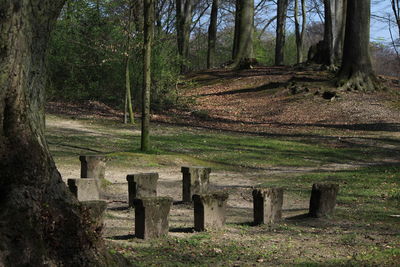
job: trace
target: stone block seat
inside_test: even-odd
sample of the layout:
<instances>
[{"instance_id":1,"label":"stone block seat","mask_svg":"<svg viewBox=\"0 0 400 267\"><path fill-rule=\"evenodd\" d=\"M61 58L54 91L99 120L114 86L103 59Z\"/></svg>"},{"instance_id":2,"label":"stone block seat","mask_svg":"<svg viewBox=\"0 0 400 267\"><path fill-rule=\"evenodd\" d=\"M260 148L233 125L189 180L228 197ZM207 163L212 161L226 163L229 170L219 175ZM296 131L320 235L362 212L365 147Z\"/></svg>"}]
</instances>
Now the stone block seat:
<instances>
[{"instance_id":1,"label":"stone block seat","mask_svg":"<svg viewBox=\"0 0 400 267\"><path fill-rule=\"evenodd\" d=\"M315 183L317 184L313 184L312 189L310 201L309 212L309 216L316 218L325 217L333 214L336 204L336 200L339 189L339 184L321 184Z\"/></svg>"},{"instance_id":2,"label":"stone block seat","mask_svg":"<svg viewBox=\"0 0 400 267\"><path fill-rule=\"evenodd\" d=\"M127 175L128 188L129 208L134 206L133 200L138 198L149 197L157 197L157 184L159 177L159 173L139 173L137 174L133 174Z\"/></svg>"},{"instance_id":3,"label":"stone block seat","mask_svg":"<svg viewBox=\"0 0 400 267\"><path fill-rule=\"evenodd\" d=\"M282 216L283 194L283 188L255 188L252 193L253 197L253 202L254 224L270 224L281 220Z\"/></svg>"},{"instance_id":4,"label":"stone block seat","mask_svg":"<svg viewBox=\"0 0 400 267\"><path fill-rule=\"evenodd\" d=\"M135 210L135 235L137 238L146 239L157 238L168 234L169 228L169 214L172 202L172 198L168 197L144 197L140 199L134 199L133 202Z\"/></svg>"},{"instance_id":5,"label":"stone block seat","mask_svg":"<svg viewBox=\"0 0 400 267\"><path fill-rule=\"evenodd\" d=\"M67 184L70 190L77 198L80 201L98 200L100 199L100 195L99 182L97 179L88 179L90 178L84 179L78 178L76 179L69 179L67 180Z\"/></svg>"},{"instance_id":6,"label":"stone block seat","mask_svg":"<svg viewBox=\"0 0 400 267\"><path fill-rule=\"evenodd\" d=\"M225 224L226 216L226 212L227 200L229 196L228 192L216 192L207 194L196 195L198 194L193 195L194 211L194 229L197 231L205 231L209 229L216 229L221 228Z\"/></svg>"},{"instance_id":7,"label":"stone block seat","mask_svg":"<svg viewBox=\"0 0 400 267\"><path fill-rule=\"evenodd\" d=\"M105 173L107 157L100 155L82 155L79 157L81 164L81 178L87 178L104 179L105 177Z\"/></svg>"},{"instance_id":8,"label":"stone block seat","mask_svg":"<svg viewBox=\"0 0 400 267\"><path fill-rule=\"evenodd\" d=\"M183 175L182 184L182 196L183 202L191 202L193 194L204 194L208 192L209 188L209 175L211 172L211 168L195 166L191 167L181 167L181 171Z\"/></svg>"}]
</instances>

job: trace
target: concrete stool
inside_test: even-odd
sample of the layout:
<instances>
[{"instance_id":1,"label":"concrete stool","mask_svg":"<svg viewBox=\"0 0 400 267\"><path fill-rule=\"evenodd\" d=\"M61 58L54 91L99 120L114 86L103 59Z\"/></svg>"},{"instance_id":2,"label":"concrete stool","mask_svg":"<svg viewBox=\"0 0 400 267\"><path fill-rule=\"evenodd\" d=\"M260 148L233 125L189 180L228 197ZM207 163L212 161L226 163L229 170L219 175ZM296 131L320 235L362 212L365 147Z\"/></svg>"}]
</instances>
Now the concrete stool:
<instances>
[{"instance_id":1,"label":"concrete stool","mask_svg":"<svg viewBox=\"0 0 400 267\"><path fill-rule=\"evenodd\" d=\"M100 199L100 194L98 180L96 179L81 179L77 178L79 179L68 179L67 182L68 186L70 190L75 196L79 201L98 200Z\"/></svg>"},{"instance_id":2,"label":"concrete stool","mask_svg":"<svg viewBox=\"0 0 400 267\"><path fill-rule=\"evenodd\" d=\"M127 175L128 187L129 207L133 207L133 203L134 199L138 198L147 197L157 197L157 182L159 177L158 173L140 173L138 174L133 174Z\"/></svg>"},{"instance_id":3,"label":"concrete stool","mask_svg":"<svg viewBox=\"0 0 400 267\"><path fill-rule=\"evenodd\" d=\"M225 224L226 214L226 206L229 195L227 192L216 192L214 193L198 195L193 195L194 209L194 229L197 231L204 231L210 229L216 229L220 228Z\"/></svg>"},{"instance_id":4,"label":"concrete stool","mask_svg":"<svg viewBox=\"0 0 400 267\"><path fill-rule=\"evenodd\" d=\"M252 191L253 199L254 223L257 224L268 224L276 222L281 220L282 216L283 194L283 188L257 188Z\"/></svg>"},{"instance_id":5,"label":"concrete stool","mask_svg":"<svg viewBox=\"0 0 400 267\"><path fill-rule=\"evenodd\" d=\"M95 231L101 231L103 227L104 218L104 214L107 208L107 202L102 200L93 200L89 201L82 201L81 203L83 207L83 209L87 211L92 221L92 228L93 226Z\"/></svg>"},{"instance_id":6,"label":"concrete stool","mask_svg":"<svg viewBox=\"0 0 400 267\"><path fill-rule=\"evenodd\" d=\"M97 155L83 155L79 157L79 158L81 162L81 178L88 178L103 179L105 178L106 158L105 156Z\"/></svg>"},{"instance_id":7,"label":"concrete stool","mask_svg":"<svg viewBox=\"0 0 400 267\"><path fill-rule=\"evenodd\" d=\"M168 234L169 228L169 218L168 220L171 205L173 200L168 197L145 197L140 199L135 199L133 202L135 209L135 237L143 239L148 239L160 237Z\"/></svg>"},{"instance_id":8,"label":"concrete stool","mask_svg":"<svg viewBox=\"0 0 400 267\"><path fill-rule=\"evenodd\" d=\"M211 171L211 168L201 167L181 167L181 171L183 174L182 186L183 190L182 192L183 202L191 202L193 194L204 194L208 192L209 186L209 175Z\"/></svg>"},{"instance_id":9,"label":"concrete stool","mask_svg":"<svg viewBox=\"0 0 400 267\"><path fill-rule=\"evenodd\" d=\"M336 199L339 189L339 184L313 184L312 189L311 196L310 200L309 215L316 218L324 217L333 213L336 203Z\"/></svg>"}]
</instances>

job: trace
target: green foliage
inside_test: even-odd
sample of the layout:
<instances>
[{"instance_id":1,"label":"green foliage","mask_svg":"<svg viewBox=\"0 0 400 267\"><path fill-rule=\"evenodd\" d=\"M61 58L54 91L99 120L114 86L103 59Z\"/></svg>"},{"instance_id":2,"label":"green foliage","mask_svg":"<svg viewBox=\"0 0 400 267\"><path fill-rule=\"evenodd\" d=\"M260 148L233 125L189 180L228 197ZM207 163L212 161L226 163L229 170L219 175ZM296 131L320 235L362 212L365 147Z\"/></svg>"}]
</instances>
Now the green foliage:
<instances>
[{"instance_id":1,"label":"green foliage","mask_svg":"<svg viewBox=\"0 0 400 267\"><path fill-rule=\"evenodd\" d=\"M88 0L74 0L67 3L51 37L49 59L50 82L48 88L49 98L73 101L88 100L98 100L118 107L122 107L125 95L125 69L127 34L127 28L129 17L129 8L126 1ZM164 109L175 105L178 100L176 89L179 71L175 36L171 34L165 34L161 32L155 39L152 61L152 109ZM130 33L130 67L132 92L134 109L138 110L141 102L141 90L143 82L142 57L142 35L135 24Z\"/></svg>"},{"instance_id":2,"label":"green foliage","mask_svg":"<svg viewBox=\"0 0 400 267\"><path fill-rule=\"evenodd\" d=\"M257 38L254 39L254 51L257 61L261 64L266 66L270 66L274 65L275 59L275 37L271 35L272 36L268 36L261 38L263 39ZM284 51L285 55L284 60L285 65L292 65L296 63L296 41L294 33L287 33ZM304 51L306 56L308 54Z\"/></svg>"}]
</instances>

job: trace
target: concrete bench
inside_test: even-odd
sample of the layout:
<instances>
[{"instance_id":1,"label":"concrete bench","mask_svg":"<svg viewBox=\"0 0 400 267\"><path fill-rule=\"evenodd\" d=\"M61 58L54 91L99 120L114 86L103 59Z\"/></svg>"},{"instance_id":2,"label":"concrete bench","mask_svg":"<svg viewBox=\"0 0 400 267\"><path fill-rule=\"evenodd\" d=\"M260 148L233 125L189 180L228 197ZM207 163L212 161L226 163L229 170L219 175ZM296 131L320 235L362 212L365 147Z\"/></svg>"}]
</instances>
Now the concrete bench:
<instances>
[{"instance_id":1,"label":"concrete bench","mask_svg":"<svg viewBox=\"0 0 400 267\"><path fill-rule=\"evenodd\" d=\"M268 224L276 222L281 220L282 216L283 194L283 188L255 188L252 193L253 197L253 202L254 224Z\"/></svg>"},{"instance_id":2,"label":"concrete bench","mask_svg":"<svg viewBox=\"0 0 400 267\"><path fill-rule=\"evenodd\" d=\"M181 172L183 173L182 188L182 192L183 202L191 202L193 194L203 194L208 192L209 188L209 175L211 171L211 168L201 167L182 167Z\"/></svg>"},{"instance_id":3,"label":"concrete bench","mask_svg":"<svg viewBox=\"0 0 400 267\"><path fill-rule=\"evenodd\" d=\"M329 215L333 214L336 204L336 200L339 189L339 184L313 184L312 189L310 201L309 211L309 215L316 218L325 217Z\"/></svg>"},{"instance_id":4,"label":"concrete bench","mask_svg":"<svg viewBox=\"0 0 400 267\"><path fill-rule=\"evenodd\" d=\"M67 182L68 186L70 190L75 196L79 201L98 200L100 199L100 196L99 183L97 179L82 179L78 178L76 179L68 179Z\"/></svg>"},{"instance_id":5,"label":"concrete bench","mask_svg":"<svg viewBox=\"0 0 400 267\"><path fill-rule=\"evenodd\" d=\"M97 155L82 155L79 157L81 164L81 178L87 178L104 179L105 177L106 160L107 160L105 156Z\"/></svg>"},{"instance_id":6,"label":"concrete bench","mask_svg":"<svg viewBox=\"0 0 400 267\"><path fill-rule=\"evenodd\" d=\"M157 182L159 177L158 173L139 173L137 174L133 174L127 175L128 187L129 207L134 207L133 203L134 199L138 198L147 197L157 197Z\"/></svg>"},{"instance_id":7,"label":"concrete bench","mask_svg":"<svg viewBox=\"0 0 400 267\"><path fill-rule=\"evenodd\" d=\"M166 197L146 197L139 199L134 199L133 202L135 210L135 235L137 238L146 239L157 238L168 234L169 228L169 214L172 202L172 198Z\"/></svg>"},{"instance_id":8,"label":"concrete bench","mask_svg":"<svg viewBox=\"0 0 400 267\"><path fill-rule=\"evenodd\" d=\"M216 229L220 228L225 224L226 216L226 209L227 201L229 194L225 192L213 192L215 193L196 195L198 194L193 195L194 209L194 229L197 231L204 231L210 229Z\"/></svg>"}]
</instances>

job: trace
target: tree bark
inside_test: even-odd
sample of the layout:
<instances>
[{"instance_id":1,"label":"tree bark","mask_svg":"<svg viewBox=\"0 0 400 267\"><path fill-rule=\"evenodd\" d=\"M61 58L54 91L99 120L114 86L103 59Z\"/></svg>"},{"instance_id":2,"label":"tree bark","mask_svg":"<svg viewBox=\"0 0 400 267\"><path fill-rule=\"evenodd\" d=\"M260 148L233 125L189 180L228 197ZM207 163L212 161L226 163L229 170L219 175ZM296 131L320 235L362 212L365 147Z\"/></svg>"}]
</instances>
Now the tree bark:
<instances>
[{"instance_id":1,"label":"tree bark","mask_svg":"<svg viewBox=\"0 0 400 267\"><path fill-rule=\"evenodd\" d=\"M210 19L210 23L208 31L208 43L207 64L207 68L209 69L214 67L215 63L215 56L217 32L217 23L219 4L219 0L213 0L211 14Z\"/></svg>"},{"instance_id":2,"label":"tree bark","mask_svg":"<svg viewBox=\"0 0 400 267\"><path fill-rule=\"evenodd\" d=\"M126 120L127 115L126 112L128 111L129 113L130 123L134 125L134 117L132 101L131 87L130 74L130 54L131 50L130 39L132 28L131 26L132 22L134 6L132 4L130 7L129 14L126 31L127 35L126 49L125 54L125 107L124 122L127 123L127 118Z\"/></svg>"},{"instance_id":3,"label":"tree bark","mask_svg":"<svg viewBox=\"0 0 400 267\"><path fill-rule=\"evenodd\" d=\"M178 52L180 57L182 61L181 66L181 73L185 73L188 72L189 68L188 64L189 50L190 33L192 20L193 4L193 0L176 0L176 14L177 32L177 36Z\"/></svg>"},{"instance_id":4,"label":"tree bark","mask_svg":"<svg viewBox=\"0 0 400 267\"><path fill-rule=\"evenodd\" d=\"M126 69L125 73L126 83L126 94L127 108L129 115L130 123L133 124L135 123L133 108L132 99L131 89L130 72L130 65L129 56L128 54L126 61L126 66L125 64Z\"/></svg>"},{"instance_id":5,"label":"tree bark","mask_svg":"<svg viewBox=\"0 0 400 267\"><path fill-rule=\"evenodd\" d=\"M151 57L152 47L154 32L154 0L144 0L144 42L143 53L144 57L143 68L143 79L142 102L142 117L141 140L141 151L148 151L150 147L149 135L150 113L150 102L151 80Z\"/></svg>"},{"instance_id":6,"label":"tree bark","mask_svg":"<svg viewBox=\"0 0 400 267\"><path fill-rule=\"evenodd\" d=\"M305 0L301 0L302 12L302 25L300 30L300 25L298 16L299 10L298 4L298 0L295 0L295 7L294 11L295 25L296 45L297 53L297 64L299 64L303 62L303 49L304 39L306 24L306 11Z\"/></svg>"},{"instance_id":7,"label":"tree bark","mask_svg":"<svg viewBox=\"0 0 400 267\"><path fill-rule=\"evenodd\" d=\"M240 0L236 0L235 3L235 20L234 33L234 37L232 51L232 60L234 60L236 56L238 49L239 38L240 26L240 18L241 6L241 2Z\"/></svg>"},{"instance_id":8,"label":"tree bark","mask_svg":"<svg viewBox=\"0 0 400 267\"><path fill-rule=\"evenodd\" d=\"M277 5L277 20L276 37L275 58L275 65L279 66L284 65L284 52L286 33L286 20L288 4L288 0L278 0Z\"/></svg>"},{"instance_id":9,"label":"tree bark","mask_svg":"<svg viewBox=\"0 0 400 267\"><path fill-rule=\"evenodd\" d=\"M254 0L236 0L241 2L236 6L240 9L236 11L238 14L236 17L237 21L235 23L239 24L234 27L237 32L235 34L235 38L236 44L234 44L235 52L233 60L234 62L231 67L236 68L250 68L256 63L256 59L254 57L253 45L254 25Z\"/></svg>"},{"instance_id":10,"label":"tree bark","mask_svg":"<svg viewBox=\"0 0 400 267\"><path fill-rule=\"evenodd\" d=\"M50 154L44 135L44 91L46 79L45 66L45 57L49 36L65 0L2 0L0 6L0 175L0 266L105 266L110 264L110 256L106 253L99 233L94 231L83 208L68 190L59 173Z\"/></svg>"},{"instance_id":11,"label":"tree bark","mask_svg":"<svg viewBox=\"0 0 400 267\"><path fill-rule=\"evenodd\" d=\"M370 39L370 28L371 0L353 0L347 2L347 14L345 36L342 65L338 74L338 86L346 90L356 90L369 91L381 88L372 69L369 47Z\"/></svg>"},{"instance_id":12,"label":"tree bark","mask_svg":"<svg viewBox=\"0 0 400 267\"><path fill-rule=\"evenodd\" d=\"M324 37L323 41L318 44L318 50L315 56L309 60L313 61L319 64L322 64L336 68L335 66L340 64L342 59L344 39L345 32L346 18L347 0L324 0L325 19L324 30Z\"/></svg>"},{"instance_id":13,"label":"tree bark","mask_svg":"<svg viewBox=\"0 0 400 267\"><path fill-rule=\"evenodd\" d=\"M400 37L400 0L391 0L391 4L392 8L395 18L398 29L399 35Z\"/></svg>"}]
</instances>

